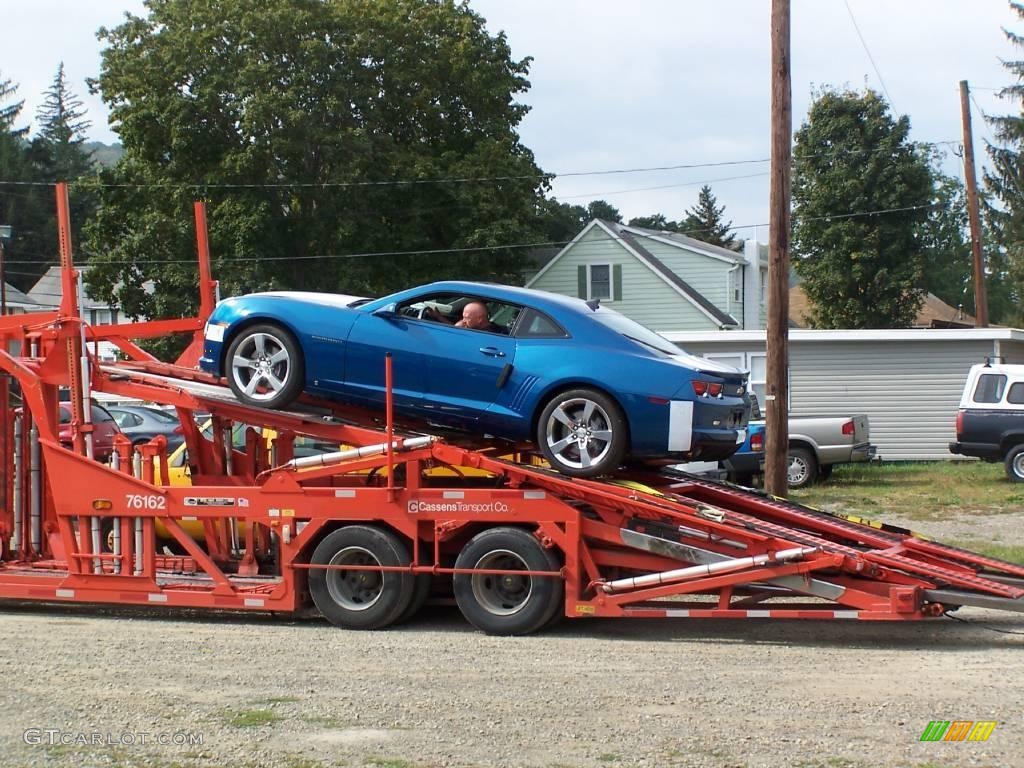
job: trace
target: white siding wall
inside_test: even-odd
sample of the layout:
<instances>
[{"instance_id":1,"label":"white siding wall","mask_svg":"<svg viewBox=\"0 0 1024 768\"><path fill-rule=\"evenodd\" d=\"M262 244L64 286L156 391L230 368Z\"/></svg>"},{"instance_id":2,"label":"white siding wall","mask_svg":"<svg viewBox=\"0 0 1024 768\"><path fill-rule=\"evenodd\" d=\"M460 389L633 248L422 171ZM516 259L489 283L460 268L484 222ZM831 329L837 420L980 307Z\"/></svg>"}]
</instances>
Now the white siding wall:
<instances>
[{"instance_id":1,"label":"white siding wall","mask_svg":"<svg viewBox=\"0 0 1024 768\"><path fill-rule=\"evenodd\" d=\"M930 460L955 458L948 450L948 442L955 440L955 417L968 368L993 354L993 341L980 340L942 340L790 342L790 412L797 415L840 415L844 413L867 413L870 421L871 438L883 460ZM763 344L719 342L689 342L683 345L691 353L701 355L734 351L764 352ZM1005 363L1024 363L1024 343L1003 341L999 346Z\"/></svg>"},{"instance_id":2,"label":"white siding wall","mask_svg":"<svg viewBox=\"0 0 1024 768\"><path fill-rule=\"evenodd\" d=\"M622 301L601 301L606 305L647 326L660 328L667 324L674 330L717 330L717 324L669 285L661 277L638 261L617 241L610 239L604 231L595 227L558 259L531 287L536 289L578 297L578 266L587 264L608 263L621 265L622 283ZM723 288L725 281L724 273L721 280Z\"/></svg>"}]
</instances>

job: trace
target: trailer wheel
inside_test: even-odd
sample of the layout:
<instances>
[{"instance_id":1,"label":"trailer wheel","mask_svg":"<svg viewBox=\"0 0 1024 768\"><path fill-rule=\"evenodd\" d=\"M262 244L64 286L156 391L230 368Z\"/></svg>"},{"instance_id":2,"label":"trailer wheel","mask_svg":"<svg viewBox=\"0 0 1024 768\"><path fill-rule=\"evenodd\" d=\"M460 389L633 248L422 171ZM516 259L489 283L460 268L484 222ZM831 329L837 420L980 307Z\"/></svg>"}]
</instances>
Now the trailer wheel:
<instances>
[{"instance_id":1,"label":"trailer wheel","mask_svg":"<svg viewBox=\"0 0 1024 768\"><path fill-rule=\"evenodd\" d=\"M816 459L813 453L805 448L795 447L789 449L788 454L787 482L789 488L794 489L802 488L811 485L817 478L818 468Z\"/></svg>"},{"instance_id":2,"label":"trailer wheel","mask_svg":"<svg viewBox=\"0 0 1024 768\"><path fill-rule=\"evenodd\" d=\"M627 422L616 402L603 393L589 389L574 389L557 394L544 408L538 421L536 440L543 454L553 468L563 474L578 477L593 477L613 471L620 465L628 447Z\"/></svg>"},{"instance_id":3,"label":"trailer wheel","mask_svg":"<svg viewBox=\"0 0 1024 768\"><path fill-rule=\"evenodd\" d=\"M275 409L285 407L301 394L305 382L304 363L301 349L290 332L275 324L261 324L245 328L231 343L225 359L225 373L232 392L245 404Z\"/></svg>"},{"instance_id":4,"label":"trailer wheel","mask_svg":"<svg viewBox=\"0 0 1024 768\"><path fill-rule=\"evenodd\" d=\"M564 582L560 577L531 576L527 575L475 573L453 575L454 596L461 612L479 630L491 635L523 635L537 631L550 621L563 604ZM542 546L532 534L519 528L500 527L483 531L470 540L460 553L454 566L458 569L525 571L558 571L560 565L554 553Z\"/></svg>"},{"instance_id":5,"label":"trailer wheel","mask_svg":"<svg viewBox=\"0 0 1024 768\"><path fill-rule=\"evenodd\" d=\"M1019 483L1024 482L1024 445L1019 445L1014 447L1007 453L1004 464L1007 477L1013 482Z\"/></svg>"},{"instance_id":6,"label":"trailer wheel","mask_svg":"<svg viewBox=\"0 0 1024 768\"><path fill-rule=\"evenodd\" d=\"M315 606L332 624L349 629L380 629L396 621L408 607L413 594L414 578L411 572L344 569L337 566L409 566L410 558L406 547L394 534L376 527L351 525L339 529L326 536L314 550L311 564L334 566L330 569L310 569L309 588Z\"/></svg>"}]
</instances>

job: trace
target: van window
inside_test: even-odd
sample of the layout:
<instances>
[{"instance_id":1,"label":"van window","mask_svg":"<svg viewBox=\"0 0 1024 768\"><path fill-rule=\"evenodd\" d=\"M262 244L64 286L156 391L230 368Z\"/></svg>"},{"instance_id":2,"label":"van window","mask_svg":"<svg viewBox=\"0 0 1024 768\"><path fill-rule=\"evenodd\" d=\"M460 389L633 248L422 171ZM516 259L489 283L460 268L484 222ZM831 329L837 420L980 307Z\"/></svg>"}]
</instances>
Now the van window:
<instances>
[{"instance_id":1,"label":"van window","mask_svg":"<svg viewBox=\"0 0 1024 768\"><path fill-rule=\"evenodd\" d=\"M973 396L973 401L977 403L997 403L1001 401L1006 386L1007 376L1000 374L984 374L979 377Z\"/></svg>"},{"instance_id":2,"label":"van window","mask_svg":"<svg viewBox=\"0 0 1024 768\"><path fill-rule=\"evenodd\" d=\"M1007 402L1013 404L1024 404L1024 382L1017 382L1010 386L1010 388L1007 394Z\"/></svg>"}]
</instances>

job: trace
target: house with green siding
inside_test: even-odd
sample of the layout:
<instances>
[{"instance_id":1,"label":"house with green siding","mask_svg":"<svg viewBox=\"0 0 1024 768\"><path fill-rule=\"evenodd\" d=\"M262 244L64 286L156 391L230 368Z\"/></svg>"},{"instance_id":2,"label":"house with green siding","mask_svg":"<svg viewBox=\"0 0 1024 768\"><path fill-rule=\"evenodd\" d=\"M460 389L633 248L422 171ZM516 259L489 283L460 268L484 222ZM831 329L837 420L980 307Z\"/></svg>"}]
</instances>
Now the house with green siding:
<instances>
[{"instance_id":1,"label":"house with green siding","mask_svg":"<svg viewBox=\"0 0 1024 768\"><path fill-rule=\"evenodd\" d=\"M648 229L595 219L527 282L527 287L588 299L594 299L659 332L746 329L764 328L767 260L758 245L751 240L742 254L675 233Z\"/></svg>"}]
</instances>

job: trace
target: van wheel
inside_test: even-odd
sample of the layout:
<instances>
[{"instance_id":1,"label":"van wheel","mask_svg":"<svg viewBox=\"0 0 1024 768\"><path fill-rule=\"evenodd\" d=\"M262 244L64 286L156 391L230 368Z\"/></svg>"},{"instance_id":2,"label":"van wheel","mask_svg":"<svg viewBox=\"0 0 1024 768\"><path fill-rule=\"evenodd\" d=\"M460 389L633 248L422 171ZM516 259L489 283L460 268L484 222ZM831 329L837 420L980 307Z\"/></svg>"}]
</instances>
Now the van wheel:
<instances>
[{"instance_id":1,"label":"van wheel","mask_svg":"<svg viewBox=\"0 0 1024 768\"><path fill-rule=\"evenodd\" d=\"M1017 445L1007 453L1004 464L1006 473L1010 481L1018 483L1024 482L1024 445Z\"/></svg>"},{"instance_id":2,"label":"van wheel","mask_svg":"<svg viewBox=\"0 0 1024 768\"><path fill-rule=\"evenodd\" d=\"M817 461L813 453L805 448L796 447L789 449L788 456L787 481L789 489L798 489L811 485L817 478L818 470Z\"/></svg>"}]
</instances>

